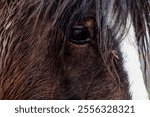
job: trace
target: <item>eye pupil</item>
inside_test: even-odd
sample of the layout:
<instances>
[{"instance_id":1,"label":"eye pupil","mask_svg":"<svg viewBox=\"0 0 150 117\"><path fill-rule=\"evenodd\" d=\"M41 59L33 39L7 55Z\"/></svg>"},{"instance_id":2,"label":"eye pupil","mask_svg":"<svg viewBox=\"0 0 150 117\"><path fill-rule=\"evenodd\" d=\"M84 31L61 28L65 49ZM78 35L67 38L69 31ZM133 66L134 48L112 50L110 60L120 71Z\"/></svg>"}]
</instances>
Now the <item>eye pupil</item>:
<instances>
[{"instance_id":1,"label":"eye pupil","mask_svg":"<svg viewBox=\"0 0 150 117\"><path fill-rule=\"evenodd\" d=\"M70 34L69 40L74 43L81 44L87 43L91 41L91 37L92 38L90 33L87 27L83 26L75 26L72 30Z\"/></svg>"}]
</instances>

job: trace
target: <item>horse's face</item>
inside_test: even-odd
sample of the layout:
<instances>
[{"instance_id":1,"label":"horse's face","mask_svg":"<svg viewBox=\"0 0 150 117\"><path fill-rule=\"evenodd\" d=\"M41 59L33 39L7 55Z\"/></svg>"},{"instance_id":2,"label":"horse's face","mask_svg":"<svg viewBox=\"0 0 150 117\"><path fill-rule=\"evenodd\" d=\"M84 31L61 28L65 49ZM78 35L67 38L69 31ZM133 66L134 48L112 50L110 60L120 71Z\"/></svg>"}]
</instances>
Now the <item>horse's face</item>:
<instances>
[{"instance_id":1,"label":"horse's face","mask_svg":"<svg viewBox=\"0 0 150 117\"><path fill-rule=\"evenodd\" d=\"M62 81L62 85L67 93L68 93L66 98L71 99L125 99L129 99L130 97L128 90L127 92L128 87L128 83L126 74L123 69L122 58L118 46L115 47L114 45L117 45L117 42L113 41L112 45L106 45L106 49L104 50L99 50L96 34L97 32L96 27L96 23L94 19L95 17L96 16L92 17L85 16L83 19L73 26L73 28L70 33L70 34L65 41L65 44L63 58L63 62L59 62L64 64L60 65L63 66L61 77ZM113 46L114 47L107 47L109 46Z\"/></svg>"},{"instance_id":2,"label":"horse's face","mask_svg":"<svg viewBox=\"0 0 150 117\"><path fill-rule=\"evenodd\" d=\"M1 93L0 98L3 99L131 99L132 96L130 90L130 81L129 76L136 77L133 75L129 75L127 68L128 64L124 64L129 60L124 59L124 54L128 56L128 52L124 50L124 44L127 41L119 42L118 38L122 37L127 33L122 29L123 25L125 30L127 23L123 24L122 20L117 18L119 17L126 21L130 17L125 13L126 16L122 16L121 14L112 20L110 19L113 17L110 13L113 2L109 4L104 3L105 8L100 10L98 1L93 2L89 0L78 1L70 3L70 0L56 2L52 1L42 2L43 1L36 2L33 0L27 1L26 3L20 0L20 3L10 6L7 13L3 17L8 20L4 20L5 24L3 24L3 31L0 32L1 38L6 38L1 43L3 47L0 60L3 63L1 64L0 79L1 84L0 91ZM133 25L128 29L132 34L133 30ZM128 51L136 51L136 49L132 48ZM135 70L139 71L139 64ZM111 8L105 13L104 11L108 9ZM135 59L139 62L136 55ZM7 51L3 49L7 47ZM133 36L135 40L135 33ZM130 60L130 57L126 58Z\"/></svg>"}]
</instances>

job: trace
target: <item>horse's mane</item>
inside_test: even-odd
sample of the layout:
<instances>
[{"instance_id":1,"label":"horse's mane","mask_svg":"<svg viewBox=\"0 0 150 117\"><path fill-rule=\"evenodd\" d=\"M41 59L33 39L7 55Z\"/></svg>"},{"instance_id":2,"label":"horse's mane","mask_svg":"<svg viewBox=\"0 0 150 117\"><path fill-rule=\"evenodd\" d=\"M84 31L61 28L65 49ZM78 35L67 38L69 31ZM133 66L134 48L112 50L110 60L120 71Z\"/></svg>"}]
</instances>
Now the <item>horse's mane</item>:
<instances>
[{"instance_id":1,"label":"horse's mane","mask_svg":"<svg viewBox=\"0 0 150 117\"><path fill-rule=\"evenodd\" d=\"M4 39L1 39L5 34L5 39L10 39L8 38L14 39L13 43L23 42L25 38L29 38L31 43L33 43L37 40L32 40L33 36L45 38L51 37L48 42L52 45L56 45L57 44L62 43L60 52L60 48L55 48L56 52L53 56L60 56L63 50L63 43L65 43L62 37L67 37L67 36L71 30L73 25L81 18L87 13L89 8L95 8L95 18L97 26L97 39L98 47L100 52L111 50L112 46L113 41L117 39L121 42L121 39L123 39L126 33L125 29L127 24L128 17L131 17L132 22L135 29L136 37L138 45L139 52L141 56L144 61L144 73L146 73L146 66L149 65L148 54L149 56L150 36L150 0L114 0L113 6L112 8L110 0L0 0L0 62L4 61L3 60L4 54L2 51L3 47L2 47ZM108 16L110 13L110 9L111 7L111 21L113 22L111 26L108 26L107 20L108 21L110 20ZM2 72L2 68L8 63L3 62L0 66L0 73ZM14 50L17 48L14 43L12 52L10 53L14 53ZM27 31L22 38L22 30ZM104 62L107 65L108 62L106 58L104 58ZM12 40L9 40L8 43L12 44L11 42ZM52 46L48 49L52 49L55 47ZM9 29L5 31L4 27ZM27 26L23 28L24 24ZM34 28L27 28L31 26ZM19 51L25 51L24 49ZM10 32L9 28L12 30ZM41 42L36 42L39 43ZM106 57L108 56L103 56Z\"/></svg>"}]
</instances>

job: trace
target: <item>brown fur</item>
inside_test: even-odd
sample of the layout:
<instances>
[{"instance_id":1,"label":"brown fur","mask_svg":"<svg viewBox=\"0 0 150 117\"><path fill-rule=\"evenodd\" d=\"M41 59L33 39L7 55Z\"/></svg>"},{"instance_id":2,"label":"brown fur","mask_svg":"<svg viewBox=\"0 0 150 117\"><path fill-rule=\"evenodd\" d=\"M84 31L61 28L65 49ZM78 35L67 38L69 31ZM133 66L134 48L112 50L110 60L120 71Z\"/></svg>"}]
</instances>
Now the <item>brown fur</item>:
<instances>
[{"instance_id":1,"label":"brown fur","mask_svg":"<svg viewBox=\"0 0 150 117\"><path fill-rule=\"evenodd\" d=\"M103 4L101 0L91 1L93 0L75 0L74 2L70 0L10 0L6 1L2 0L0 2L0 76L0 99L131 99L131 96L129 92L129 85L127 76L122 65L123 63L121 54L118 46L119 42L116 41L114 31L125 25L128 14L128 7L132 11L133 21L139 16L135 13L138 6L133 2L130 0L126 0L126 4L122 3L117 0L114 5L114 14L117 14L116 24L110 29L105 22L106 14L99 14L100 9L104 13L104 9L95 4L101 4L107 6L106 10L109 6L109 0ZM78 25L81 23L85 25L93 20L87 18L85 21L81 20L90 15L94 15L97 31L96 32L94 40L90 43L82 45L78 45L73 43L67 39L73 25ZM132 8L128 6L127 1L132 3L136 6ZM137 30L137 38L140 31L135 21L135 26ZM149 5L145 7L143 12L147 15L144 11L149 10ZM148 0L142 0L146 3ZM150 22L148 18L146 22ZM3 45L6 41L6 46ZM95 25L92 23L88 25ZM144 32L143 27L141 27Z\"/></svg>"}]
</instances>

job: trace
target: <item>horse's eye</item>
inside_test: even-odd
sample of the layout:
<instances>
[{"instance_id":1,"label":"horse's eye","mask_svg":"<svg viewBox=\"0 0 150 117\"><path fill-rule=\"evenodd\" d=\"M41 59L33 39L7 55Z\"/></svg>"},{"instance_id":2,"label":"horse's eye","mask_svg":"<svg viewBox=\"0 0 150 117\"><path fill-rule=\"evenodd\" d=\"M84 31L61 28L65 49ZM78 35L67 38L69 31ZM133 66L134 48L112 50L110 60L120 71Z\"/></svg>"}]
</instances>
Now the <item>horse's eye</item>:
<instances>
[{"instance_id":1,"label":"horse's eye","mask_svg":"<svg viewBox=\"0 0 150 117\"><path fill-rule=\"evenodd\" d=\"M91 41L92 37L88 29L88 27L84 26L77 26L73 27L73 28L69 36L69 41L71 41L73 43L78 44L82 44L89 43Z\"/></svg>"}]
</instances>

